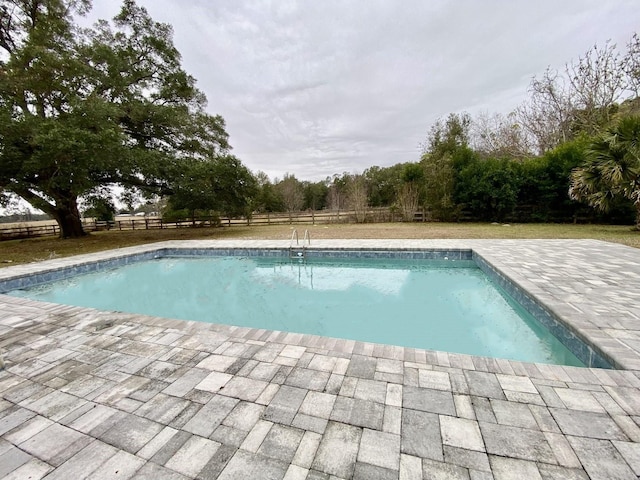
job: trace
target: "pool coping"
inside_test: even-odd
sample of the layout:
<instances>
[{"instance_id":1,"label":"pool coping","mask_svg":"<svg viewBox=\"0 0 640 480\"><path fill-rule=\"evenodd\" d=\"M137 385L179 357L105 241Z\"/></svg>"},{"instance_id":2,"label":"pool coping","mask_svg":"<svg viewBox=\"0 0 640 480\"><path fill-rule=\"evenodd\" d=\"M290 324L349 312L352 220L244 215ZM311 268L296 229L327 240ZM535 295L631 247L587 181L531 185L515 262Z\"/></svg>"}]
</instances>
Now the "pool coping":
<instances>
[{"instance_id":1,"label":"pool coping","mask_svg":"<svg viewBox=\"0 0 640 480\"><path fill-rule=\"evenodd\" d=\"M328 241L319 240L307 248L308 254L314 251L329 252L417 252L416 258L429 258L456 257L460 259L472 259L478 267L536 318L543 326L549 330L588 367L640 370L640 352L631 348L606 332L584 328L581 315L572 315L572 311L558 308L559 302L554 299L544 298L535 284L508 268L501 268L499 259L485 249L484 241L479 240L435 241L400 241L385 240L382 246L379 241L359 241L357 246L351 241L332 240ZM5 292L34 284L28 281L34 274L44 277L37 284L103 269L176 254L180 251L189 251L189 256L205 256L212 251L222 251L229 255L241 255L253 251L265 251L267 256L287 256L291 245L281 241L198 241L169 241L111 250L0 269L0 305ZM428 255L433 251L437 255Z\"/></svg>"},{"instance_id":2,"label":"pool coping","mask_svg":"<svg viewBox=\"0 0 640 480\"><path fill-rule=\"evenodd\" d=\"M538 364L289 333L71 307L0 295L0 345L7 366L0 374L0 469L14 478L86 478L95 474L128 478L230 479L260 473L277 480L311 479L352 480L369 479L460 478L505 480L515 478L634 478L640 474L640 374L634 348L640 329L640 250L598 241L364 240L315 241L313 246L348 249L471 249L557 314L570 319L585 335L603 341L607 351L617 353L625 368L618 370ZM220 248L289 248L285 241L188 241L127 248L114 252L118 257L151 251L159 247ZM0 279L109 258L113 251L0 269Z\"/></svg>"}]
</instances>

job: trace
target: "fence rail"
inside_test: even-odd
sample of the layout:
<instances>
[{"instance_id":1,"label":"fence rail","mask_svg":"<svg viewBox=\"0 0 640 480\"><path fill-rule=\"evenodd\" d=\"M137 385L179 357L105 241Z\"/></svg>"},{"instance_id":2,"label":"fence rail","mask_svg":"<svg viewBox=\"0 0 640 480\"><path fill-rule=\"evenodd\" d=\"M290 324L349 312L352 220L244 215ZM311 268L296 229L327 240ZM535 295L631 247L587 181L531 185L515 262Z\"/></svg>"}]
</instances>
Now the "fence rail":
<instances>
[{"instance_id":1,"label":"fence rail","mask_svg":"<svg viewBox=\"0 0 640 480\"><path fill-rule=\"evenodd\" d=\"M161 218L147 217L143 218L117 219L113 221L98 221L91 219L83 221L84 231L91 232L109 230L143 230L206 227L223 226L221 227L301 224L305 225L355 222L355 218L364 218L369 222L390 222L399 220L400 216L396 214L388 208L371 208L364 212L337 210L312 211L285 213L274 213L254 215L250 217L231 218L223 217L201 217L176 221L166 221ZM57 224L26 223L0 226L0 241L60 235L60 229ZM415 220L422 220L421 214L417 211Z\"/></svg>"}]
</instances>

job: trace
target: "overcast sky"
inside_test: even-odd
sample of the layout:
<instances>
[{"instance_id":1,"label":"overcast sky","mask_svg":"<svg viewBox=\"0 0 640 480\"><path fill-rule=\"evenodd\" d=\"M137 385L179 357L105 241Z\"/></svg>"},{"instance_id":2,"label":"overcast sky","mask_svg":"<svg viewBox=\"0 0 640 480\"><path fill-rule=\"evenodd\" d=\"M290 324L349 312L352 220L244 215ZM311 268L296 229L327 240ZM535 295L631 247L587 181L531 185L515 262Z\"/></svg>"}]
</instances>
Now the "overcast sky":
<instances>
[{"instance_id":1,"label":"overcast sky","mask_svg":"<svg viewBox=\"0 0 640 480\"><path fill-rule=\"evenodd\" d=\"M138 0L156 20L173 24L175 43L182 56L185 70L196 78L209 101L208 112L224 116L233 151L252 171L262 170L272 178L292 173L302 180L319 180L340 172L358 173L371 165L386 166L420 159L420 145L433 121L452 112L478 113L482 111L508 113L526 98L530 78L550 66L562 69L565 63L583 54L596 43L602 45L610 38L623 51L633 32L640 29L640 3L636 0L483 0L472 1L400 0L247 1L233 0ZM112 18L121 4L115 0L94 0L93 18Z\"/></svg>"}]
</instances>

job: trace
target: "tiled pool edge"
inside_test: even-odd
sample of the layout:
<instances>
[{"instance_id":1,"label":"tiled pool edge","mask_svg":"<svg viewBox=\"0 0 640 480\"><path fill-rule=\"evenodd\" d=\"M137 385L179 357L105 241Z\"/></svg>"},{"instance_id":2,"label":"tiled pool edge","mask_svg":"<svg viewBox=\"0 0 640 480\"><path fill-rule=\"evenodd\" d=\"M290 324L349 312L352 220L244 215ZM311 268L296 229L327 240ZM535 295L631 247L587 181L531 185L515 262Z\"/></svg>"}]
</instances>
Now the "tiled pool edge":
<instances>
[{"instance_id":1,"label":"tiled pool edge","mask_svg":"<svg viewBox=\"0 0 640 480\"><path fill-rule=\"evenodd\" d=\"M473 259L481 270L492 280L503 289L522 306L539 322L547 329L588 367L593 368L609 368L624 369L615 359L608 355L569 323L563 320L559 315L555 314L533 295L506 274L495 267L488 261L475 251L472 252Z\"/></svg>"},{"instance_id":2,"label":"tiled pool edge","mask_svg":"<svg viewBox=\"0 0 640 480\"><path fill-rule=\"evenodd\" d=\"M113 256L107 258L83 259L69 265L45 267L40 271L23 273L5 277L0 276L0 293L64 279L74 276L127 265L147 260L176 256L187 256L191 257L204 256L237 256L260 257L275 257L288 258L289 248L235 248L213 247L204 248L184 247L160 247L142 252L134 253L122 253L118 250L100 252L106 254L114 252ZM344 258L353 257L355 252L357 258L395 258L425 260L433 259L454 260L472 260L472 249L389 249L385 248L377 249L354 249L318 248L307 250L312 253L321 253L323 258ZM395 252L393 256L383 254L386 252ZM68 257L67 260L71 260L75 257Z\"/></svg>"},{"instance_id":3,"label":"tiled pool edge","mask_svg":"<svg viewBox=\"0 0 640 480\"><path fill-rule=\"evenodd\" d=\"M517 301L584 363L587 368L625 368L623 364L605 352L589 338L549 308L515 280L493 265L473 248L397 248L387 247L373 248L367 247L357 248L316 247L308 249L309 254L315 253L325 258L345 258L349 257L368 258L440 259L453 260L474 260L483 272ZM39 272L0 279L0 293L83 274L116 267L150 259L177 256L235 256L242 255L252 257L287 257L289 248L277 247L216 247L164 246L163 243L140 247L146 251L129 253L118 250L101 252L100 256L105 258L86 259L84 255L78 262L73 263L73 257L67 258L67 266L45 268Z\"/></svg>"}]
</instances>

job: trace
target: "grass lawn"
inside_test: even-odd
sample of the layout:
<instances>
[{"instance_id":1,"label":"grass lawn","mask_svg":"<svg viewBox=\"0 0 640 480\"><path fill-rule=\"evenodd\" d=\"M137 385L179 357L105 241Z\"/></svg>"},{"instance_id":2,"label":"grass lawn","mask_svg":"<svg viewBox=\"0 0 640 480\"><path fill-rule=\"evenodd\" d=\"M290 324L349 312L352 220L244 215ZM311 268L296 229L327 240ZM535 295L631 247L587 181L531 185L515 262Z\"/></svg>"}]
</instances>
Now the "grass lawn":
<instances>
[{"instance_id":1,"label":"grass lawn","mask_svg":"<svg viewBox=\"0 0 640 480\"><path fill-rule=\"evenodd\" d=\"M640 232L632 230L632 226L541 224L518 224L507 226L482 223L386 223L382 224L334 224L310 226L306 225L295 226L301 239L305 229L310 230L311 239L344 239L352 238L375 239L393 238L408 239L468 238L473 239L528 239L537 238L554 239L596 239L625 244L640 249ZM274 239L289 240L294 227L287 225L208 228L190 228L159 230L113 231L97 232L80 239L61 240L53 237L0 242L0 267L129 246L168 240L205 239Z\"/></svg>"}]
</instances>

